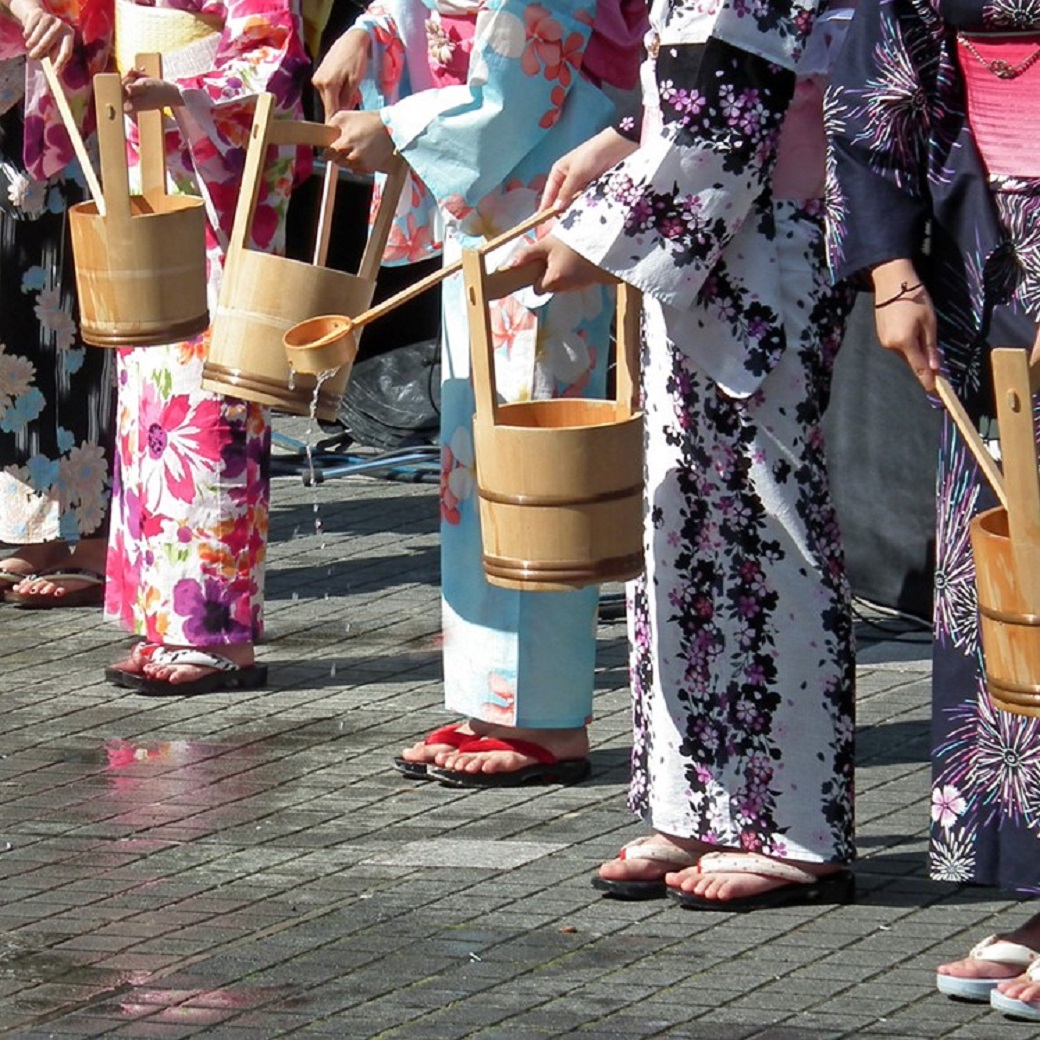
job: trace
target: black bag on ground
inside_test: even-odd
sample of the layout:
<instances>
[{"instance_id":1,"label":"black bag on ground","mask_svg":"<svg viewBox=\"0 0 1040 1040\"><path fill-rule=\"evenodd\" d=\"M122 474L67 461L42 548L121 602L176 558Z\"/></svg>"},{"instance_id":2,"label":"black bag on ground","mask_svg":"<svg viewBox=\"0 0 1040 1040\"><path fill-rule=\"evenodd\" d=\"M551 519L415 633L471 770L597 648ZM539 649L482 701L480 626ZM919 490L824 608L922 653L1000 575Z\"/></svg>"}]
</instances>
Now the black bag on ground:
<instances>
[{"instance_id":1,"label":"black bag on ground","mask_svg":"<svg viewBox=\"0 0 1040 1040\"><path fill-rule=\"evenodd\" d=\"M392 348L368 357L361 357L354 363L339 414L340 420L356 442L368 446L383 449L437 443L440 419L440 339L433 338Z\"/></svg>"}]
</instances>

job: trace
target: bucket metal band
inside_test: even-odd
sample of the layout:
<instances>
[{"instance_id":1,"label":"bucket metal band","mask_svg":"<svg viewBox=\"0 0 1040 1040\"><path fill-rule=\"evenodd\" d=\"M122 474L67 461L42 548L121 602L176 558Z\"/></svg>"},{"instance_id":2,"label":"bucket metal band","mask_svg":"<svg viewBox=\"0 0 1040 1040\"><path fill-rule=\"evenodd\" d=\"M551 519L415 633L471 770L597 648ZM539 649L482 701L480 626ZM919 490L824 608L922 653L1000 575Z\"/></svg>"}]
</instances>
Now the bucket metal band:
<instances>
[{"instance_id":1,"label":"bucket metal band","mask_svg":"<svg viewBox=\"0 0 1040 1040\"><path fill-rule=\"evenodd\" d=\"M987 619L1004 624L1032 627L1040 626L1040 615L1003 611L980 603L978 607L980 614Z\"/></svg>"},{"instance_id":2,"label":"bucket metal band","mask_svg":"<svg viewBox=\"0 0 1040 1040\"><path fill-rule=\"evenodd\" d=\"M499 557L483 554L483 565L486 573L490 576L514 581L536 583L540 582L561 584L572 583L596 584L606 581L622 580L636 576L644 570L643 554L639 552L620 556L595 560L547 561L530 561Z\"/></svg>"},{"instance_id":3,"label":"bucket metal band","mask_svg":"<svg viewBox=\"0 0 1040 1040\"><path fill-rule=\"evenodd\" d=\"M147 346L183 342L201 335L209 326L208 312L180 322L153 323L150 327L142 322L126 323L116 319L102 324L93 319L83 317L81 312L81 335L84 341L92 346L110 348L134 346Z\"/></svg>"},{"instance_id":4,"label":"bucket metal band","mask_svg":"<svg viewBox=\"0 0 1040 1040\"><path fill-rule=\"evenodd\" d=\"M570 495L566 496L552 495L505 494L492 491L482 487L478 488L480 498L490 503L529 507L549 507L574 506L605 503L629 498L642 496L643 485L640 483L623 488L585 495Z\"/></svg>"},{"instance_id":5,"label":"bucket metal band","mask_svg":"<svg viewBox=\"0 0 1040 1040\"><path fill-rule=\"evenodd\" d=\"M1040 707L1040 684L1028 684L1018 683L987 674L987 683L992 693L1011 703L1032 707Z\"/></svg>"},{"instance_id":6,"label":"bucket metal band","mask_svg":"<svg viewBox=\"0 0 1040 1040\"><path fill-rule=\"evenodd\" d=\"M294 390L290 390L286 382L258 375L244 373L241 369L231 368L208 361L204 363L203 378L207 380L222 382L245 391L264 394L286 402L305 400L313 397L313 387L298 387ZM317 399L319 406L324 407L338 408L342 402L342 394L335 394L323 389L318 392ZM311 378L297 374L297 378Z\"/></svg>"}]
</instances>

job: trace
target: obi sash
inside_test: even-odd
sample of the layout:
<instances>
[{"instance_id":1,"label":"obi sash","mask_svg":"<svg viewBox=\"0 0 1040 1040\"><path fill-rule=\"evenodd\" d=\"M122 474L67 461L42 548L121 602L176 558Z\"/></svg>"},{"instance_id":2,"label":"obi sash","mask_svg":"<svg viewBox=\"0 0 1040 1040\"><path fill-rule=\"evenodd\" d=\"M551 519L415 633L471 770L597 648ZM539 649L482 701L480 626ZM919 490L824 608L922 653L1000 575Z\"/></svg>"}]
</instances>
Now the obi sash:
<instances>
[{"instance_id":1,"label":"obi sash","mask_svg":"<svg viewBox=\"0 0 1040 1040\"><path fill-rule=\"evenodd\" d=\"M200 75L212 70L223 24L220 18L173 8L143 6L128 0L115 0L115 36L114 55L117 71L122 74L134 67L136 54L156 52L162 54L164 79L175 80Z\"/></svg>"},{"instance_id":2,"label":"obi sash","mask_svg":"<svg viewBox=\"0 0 1040 1040\"><path fill-rule=\"evenodd\" d=\"M957 34L957 59L965 81L968 122L987 172L991 175L1040 178L1040 33L1008 35L984 34Z\"/></svg>"}]
</instances>

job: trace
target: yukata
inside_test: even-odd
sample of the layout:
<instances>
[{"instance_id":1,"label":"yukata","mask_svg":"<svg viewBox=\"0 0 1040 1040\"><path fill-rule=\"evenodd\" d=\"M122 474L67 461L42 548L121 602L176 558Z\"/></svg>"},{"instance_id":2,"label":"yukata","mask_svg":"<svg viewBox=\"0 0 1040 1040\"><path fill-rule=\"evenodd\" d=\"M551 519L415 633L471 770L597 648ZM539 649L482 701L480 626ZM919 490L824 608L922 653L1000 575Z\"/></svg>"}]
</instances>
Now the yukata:
<instances>
[{"instance_id":1,"label":"yukata","mask_svg":"<svg viewBox=\"0 0 1040 1040\"><path fill-rule=\"evenodd\" d=\"M445 264L534 214L552 162L612 122L616 104L602 87L634 88L645 15L641 0L584 0L547 7L514 0L441 4L416 0L389 0L373 5L353 26L369 32L373 52L363 93L364 108L378 109L394 144L414 174L389 241L387 261L408 263L443 251ZM536 594L493 586L483 577L472 430L474 396L470 381L469 336L462 278L458 275L443 283L441 424L442 470L440 505L445 706L465 716L514 727L571 728L583 727L591 716L598 589ZM566 396L602 396L605 389L613 292L600 288L538 299L521 293L491 304L497 390L505 402ZM518 244L486 257L489 268L504 264Z\"/></svg>"},{"instance_id":2,"label":"yukata","mask_svg":"<svg viewBox=\"0 0 1040 1040\"><path fill-rule=\"evenodd\" d=\"M942 365L960 399L986 435L994 412L987 345L1029 348L1040 316L1040 177L988 173L966 114L964 81L957 55L956 33L1040 32L1040 9L1004 0L861 0L828 101L828 129L833 146L828 197L833 218L829 246L837 274L854 276L892 258L912 258L936 307ZM1032 893L1039 892L1040 720L996 711L986 693L969 531L970 518L997 502L945 411L938 458L933 663L931 874L937 880L995 885Z\"/></svg>"},{"instance_id":3,"label":"yukata","mask_svg":"<svg viewBox=\"0 0 1040 1040\"><path fill-rule=\"evenodd\" d=\"M22 27L12 18L0 21L0 355L0 542L16 545L105 537L108 525L112 463L112 429L115 412L115 361L113 352L86 347L81 337L66 210L84 198L84 180L66 133L44 135L38 130L57 121L54 100L41 87L42 74L37 63L25 60ZM96 18L93 32L83 35L63 76L71 94L88 78L98 51ZM87 4L53 4L51 8L74 24L80 8L91 9ZM89 130L84 104L73 103L84 133Z\"/></svg>"},{"instance_id":4,"label":"yukata","mask_svg":"<svg viewBox=\"0 0 1040 1040\"><path fill-rule=\"evenodd\" d=\"M208 333L186 342L119 350L116 467L106 586L105 614L150 641L201 647L255 643L262 635L264 565L268 524L270 425L264 406L204 390L201 385ZM211 316L215 311L225 251L230 235L257 93L272 92L281 115L299 118L302 86L310 67L302 43L298 0L186 1L154 4L208 16L221 25L206 72L183 77L163 71L181 87L185 103L166 126L167 173L177 191L201 195L207 211L208 302ZM249 245L269 251L281 250L293 175L294 151L284 149L268 162ZM137 169L136 131L131 131L132 178Z\"/></svg>"},{"instance_id":5,"label":"yukata","mask_svg":"<svg viewBox=\"0 0 1040 1040\"><path fill-rule=\"evenodd\" d=\"M814 6L744 5L660 2L652 8L640 147L587 188L564 215L555 233L567 246L643 291L645 310L641 381L646 424L645 575L627 586L634 732L629 807L655 831L787 859L838 864L853 857L853 653L850 599L837 523L830 500L820 423L851 297L848 289L831 286L826 272L822 224L823 146L821 95L815 76L796 77L796 67L814 16Z\"/></svg>"}]
</instances>

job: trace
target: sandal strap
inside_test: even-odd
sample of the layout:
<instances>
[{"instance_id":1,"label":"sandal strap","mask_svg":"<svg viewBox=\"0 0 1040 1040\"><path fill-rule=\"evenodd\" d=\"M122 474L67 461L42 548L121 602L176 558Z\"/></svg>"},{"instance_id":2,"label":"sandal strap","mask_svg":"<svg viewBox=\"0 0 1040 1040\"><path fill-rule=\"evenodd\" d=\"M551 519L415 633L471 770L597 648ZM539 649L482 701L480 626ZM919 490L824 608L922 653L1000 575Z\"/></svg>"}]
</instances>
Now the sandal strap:
<instances>
[{"instance_id":1,"label":"sandal strap","mask_svg":"<svg viewBox=\"0 0 1040 1040\"><path fill-rule=\"evenodd\" d=\"M504 738L476 735L466 740L459 749L465 753L493 752L497 751L512 752L532 758L537 762L544 765L555 765L559 761L555 755L543 746L527 740L516 738Z\"/></svg>"},{"instance_id":2,"label":"sandal strap","mask_svg":"<svg viewBox=\"0 0 1040 1040\"><path fill-rule=\"evenodd\" d=\"M92 569L76 567L47 568L33 576L35 579L54 581L76 581L91 585L104 585L106 580L104 574Z\"/></svg>"},{"instance_id":3,"label":"sandal strap","mask_svg":"<svg viewBox=\"0 0 1040 1040\"><path fill-rule=\"evenodd\" d=\"M226 657L218 656L196 648L186 648L174 650L169 650L164 647L160 647L151 654L152 663L161 665L172 666L189 665L208 668L224 672L230 672L240 670L240 666Z\"/></svg>"},{"instance_id":4,"label":"sandal strap","mask_svg":"<svg viewBox=\"0 0 1040 1040\"><path fill-rule=\"evenodd\" d=\"M683 868L694 866L698 861L701 855L689 852L673 844L655 840L655 836L646 836L634 840L623 846L618 853L618 858L627 862L638 861L651 861Z\"/></svg>"},{"instance_id":5,"label":"sandal strap","mask_svg":"<svg viewBox=\"0 0 1040 1040\"><path fill-rule=\"evenodd\" d=\"M725 852L710 852L700 857L695 865L695 870L702 874L730 873L749 874L786 881L797 884L812 884L820 880L820 877L791 864L755 853Z\"/></svg>"},{"instance_id":6,"label":"sandal strap","mask_svg":"<svg viewBox=\"0 0 1040 1040\"><path fill-rule=\"evenodd\" d=\"M1024 945L1000 938L994 934L983 939L973 947L968 956L972 960L988 962L999 962L1031 968L1037 967L1037 959L1040 953Z\"/></svg>"}]
</instances>

